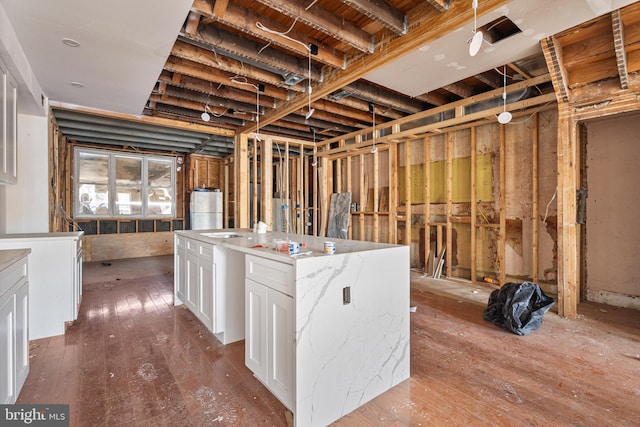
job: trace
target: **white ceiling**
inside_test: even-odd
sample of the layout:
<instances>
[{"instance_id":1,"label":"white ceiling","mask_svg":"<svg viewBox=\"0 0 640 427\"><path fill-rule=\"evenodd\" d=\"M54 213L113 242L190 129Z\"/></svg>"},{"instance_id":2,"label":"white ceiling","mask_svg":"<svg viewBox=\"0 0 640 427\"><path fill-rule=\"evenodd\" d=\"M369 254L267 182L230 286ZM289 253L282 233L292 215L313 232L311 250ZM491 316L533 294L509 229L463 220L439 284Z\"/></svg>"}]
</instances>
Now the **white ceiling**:
<instances>
[{"instance_id":1,"label":"white ceiling","mask_svg":"<svg viewBox=\"0 0 640 427\"><path fill-rule=\"evenodd\" d=\"M44 95L53 101L130 114L140 114L152 90L192 4L191 0L0 0L0 4L8 18ZM473 22L367 75L367 79L412 96L418 95L526 56L539 50L539 39L634 2L630 0L515 0L504 7L486 14L479 8L478 25L483 25L505 14L524 31L492 46L485 45L478 55L472 58L467 53L467 41L473 33ZM62 38L72 38L81 44L77 49L63 45ZM83 88L72 87L71 82L83 83Z\"/></svg>"},{"instance_id":2,"label":"white ceiling","mask_svg":"<svg viewBox=\"0 0 640 427\"><path fill-rule=\"evenodd\" d=\"M0 6L4 9L33 72L45 96L54 101L131 114L141 114L143 109L194 0L0 0ZM63 45L62 38L70 38L79 42L81 47L73 48ZM71 82L83 83L83 88L72 87Z\"/></svg>"},{"instance_id":3,"label":"white ceiling","mask_svg":"<svg viewBox=\"0 0 640 427\"><path fill-rule=\"evenodd\" d=\"M481 50L474 58L468 54L468 41L474 33L473 22L446 35L397 60L366 75L366 79L410 96L416 96L505 64L532 55L541 50L539 41L543 38L557 33L634 2L638 0L515 0L500 8L485 14L479 7L477 25L480 27L505 15L523 31L499 42L492 46L485 42ZM468 0L470 8L472 1Z\"/></svg>"}]
</instances>

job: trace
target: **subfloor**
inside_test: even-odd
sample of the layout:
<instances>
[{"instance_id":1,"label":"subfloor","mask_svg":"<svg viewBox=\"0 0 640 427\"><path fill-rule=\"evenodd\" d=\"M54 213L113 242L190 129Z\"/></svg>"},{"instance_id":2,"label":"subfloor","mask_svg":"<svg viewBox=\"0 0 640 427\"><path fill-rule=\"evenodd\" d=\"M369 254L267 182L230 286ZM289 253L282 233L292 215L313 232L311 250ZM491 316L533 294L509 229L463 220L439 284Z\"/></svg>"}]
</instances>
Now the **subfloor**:
<instances>
[{"instance_id":1,"label":"subfloor","mask_svg":"<svg viewBox=\"0 0 640 427\"><path fill-rule=\"evenodd\" d=\"M481 318L491 288L457 282L424 278L412 271L411 303L417 308L411 315L411 378L336 422L335 426L538 426L640 426L640 311L581 303L577 320L566 320L549 311L539 330L523 338L504 331ZM244 365L244 342L222 346L184 306L173 306L173 265L171 256L140 259L84 264L84 291L79 317L64 335L30 342L30 373L17 403L68 403L72 426L197 426L212 425L235 426L286 426L285 408L256 380Z\"/></svg>"}]
</instances>

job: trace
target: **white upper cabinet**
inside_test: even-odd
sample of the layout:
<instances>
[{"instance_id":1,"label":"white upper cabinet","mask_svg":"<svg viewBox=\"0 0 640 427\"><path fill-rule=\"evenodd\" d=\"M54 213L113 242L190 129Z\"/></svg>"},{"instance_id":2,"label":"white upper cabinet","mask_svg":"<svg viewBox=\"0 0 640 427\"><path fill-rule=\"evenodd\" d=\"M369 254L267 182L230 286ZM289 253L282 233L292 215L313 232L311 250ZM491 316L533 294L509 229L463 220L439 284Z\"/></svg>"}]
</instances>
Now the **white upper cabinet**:
<instances>
[{"instance_id":1,"label":"white upper cabinet","mask_svg":"<svg viewBox=\"0 0 640 427\"><path fill-rule=\"evenodd\" d=\"M6 66L0 60L0 184L15 184L17 181L17 85L15 79L10 75Z\"/></svg>"}]
</instances>

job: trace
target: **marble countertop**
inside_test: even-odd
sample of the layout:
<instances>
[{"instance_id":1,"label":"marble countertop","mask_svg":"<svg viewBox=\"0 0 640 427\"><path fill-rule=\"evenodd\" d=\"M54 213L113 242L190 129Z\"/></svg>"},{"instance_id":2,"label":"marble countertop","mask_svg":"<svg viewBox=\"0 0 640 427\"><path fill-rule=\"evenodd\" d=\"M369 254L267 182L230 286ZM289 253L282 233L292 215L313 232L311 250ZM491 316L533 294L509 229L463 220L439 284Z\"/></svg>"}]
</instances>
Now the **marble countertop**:
<instances>
[{"instance_id":1,"label":"marble countertop","mask_svg":"<svg viewBox=\"0 0 640 427\"><path fill-rule=\"evenodd\" d=\"M28 255L32 250L27 248L25 249L20 249L0 250L0 271L3 271L10 266L14 264L14 263Z\"/></svg>"},{"instance_id":2,"label":"marble countertop","mask_svg":"<svg viewBox=\"0 0 640 427\"><path fill-rule=\"evenodd\" d=\"M27 233L5 234L0 234L0 239L18 239L41 238L60 238L64 239L75 238L81 238L84 233L83 231L77 231L75 232L68 232L36 233Z\"/></svg>"},{"instance_id":3,"label":"marble countertop","mask_svg":"<svg viewBox=\"0 0 640 427\"><path fill-rule=\"evenodd\" d=\"M312 258L338 256L346 254L390 248L399 246L390 244L312 236L279 232L255 233L247 229L226 229L222 230L186 230L178 231L174 233L193 239L225 247L291 264L306 259ZM300 253L296 255L276 251L274 240L282 240L300 243ZM336 251L335 255L324 254L324 242L336 242ZM219 234L223 235L227 234L231 237L211 237L211 234Z\"/></svg>"}]
</instances>

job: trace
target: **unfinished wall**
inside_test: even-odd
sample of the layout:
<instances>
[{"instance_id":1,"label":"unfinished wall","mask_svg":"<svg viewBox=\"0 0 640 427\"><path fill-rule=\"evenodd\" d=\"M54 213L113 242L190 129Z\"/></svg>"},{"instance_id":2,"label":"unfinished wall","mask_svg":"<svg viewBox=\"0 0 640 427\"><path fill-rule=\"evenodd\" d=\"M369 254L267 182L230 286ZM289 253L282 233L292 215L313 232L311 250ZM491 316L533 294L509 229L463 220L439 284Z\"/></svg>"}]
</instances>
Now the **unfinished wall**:
<instances>
[{"instance_id":1,"label":"unfinished wall","mask_svg":"<svg viewBox=\"0 0 640 427\"><path fill-rule=\"evenodd\" d=\"M586 282L588 299L618 305L640 307L640 265L637 256L640 245L640 222L637 215L640 210L640 151L637 146L640 139L640 113L606 119L596 120L587 123L587 175L588 189L586 222ZM629 295L636 298L624 298Z\"/></svg>"}]
</instances>

